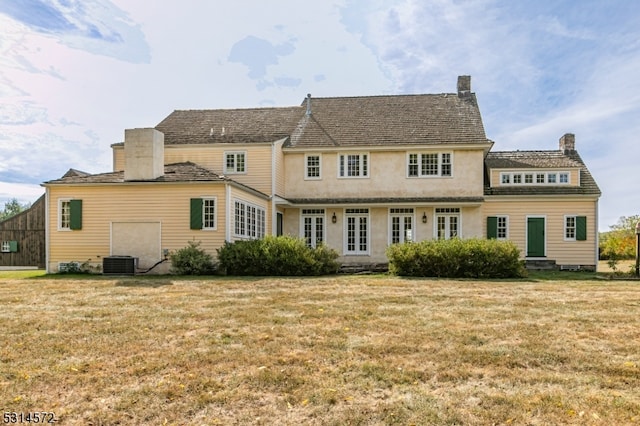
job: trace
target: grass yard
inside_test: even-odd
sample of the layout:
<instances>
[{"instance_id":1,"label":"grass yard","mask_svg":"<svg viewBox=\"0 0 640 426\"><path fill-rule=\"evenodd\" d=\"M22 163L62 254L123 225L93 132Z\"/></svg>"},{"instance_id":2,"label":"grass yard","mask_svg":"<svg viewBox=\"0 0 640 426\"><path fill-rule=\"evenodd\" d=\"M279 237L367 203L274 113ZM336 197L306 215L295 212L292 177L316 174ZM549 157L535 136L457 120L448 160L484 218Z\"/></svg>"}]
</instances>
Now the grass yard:
<instances>
[{"instance_id":1,"label":"grass yard","mask_svg":"<svg viewBox=\"0 0 640 426\"><path fill-rule=\"evenodd\" d=\"M227 279L193 280L171 277L141 278L0 277L0 325L0 407L4 413L54 412L60 425L214 425L219 424L282 425L477 425L640 424L640 282L573 280L570 272L564 280L466 281L403 279L381 276L347 276L306 279Z\"/></svg>"}]
</instances>

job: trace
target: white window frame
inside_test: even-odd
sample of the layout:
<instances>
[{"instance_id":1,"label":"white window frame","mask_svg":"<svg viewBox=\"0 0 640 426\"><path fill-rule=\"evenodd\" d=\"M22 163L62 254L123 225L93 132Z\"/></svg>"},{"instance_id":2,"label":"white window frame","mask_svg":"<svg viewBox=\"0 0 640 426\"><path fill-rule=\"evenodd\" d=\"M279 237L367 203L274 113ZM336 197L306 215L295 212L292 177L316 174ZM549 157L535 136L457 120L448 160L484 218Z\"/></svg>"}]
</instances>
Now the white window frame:
<instances>
[{"instance_id":1,"label":"white window frame","mask_svg":"<svg viewBox=\"0 0 640 426\"><path fill-rule=\"evenodd\" d=\"M224 174L246 174L248 169L247 164L247 151L225 151L223 155L223 168ZM239 156L242 156L243 170L238 171L238 160ZM228 167L228 157L233 155L233 167Z\"/></svg>"},{"instance_id":2,"label":"white window frame","mask_svg":"<svg viewBox=\"0 0 640 426\"><path fill-rule=\"evenodd\" d=\"M433 217L434 227L434 234L435 239L441 239L462 238L462 210L458 207L438 207L434 209ZM440 238L439 232L439 218L444 218L445 231L446 233L443 238ZM451 218L456 218L456 235L452 236L450 232L451 230Z\"/></svg>"},{"instance_id":3,"label":"white window frame","mask_svg":"<svg viewBox=\"0 0 640 426\"><path fill-rule=\"evenodd\" d=\"M322 155L319 153L313 153L311 154L305 154L304 159L304 180L322 180ZM313 166L314 168L317 167L318 175L316 176L310 176L309 172L311 169L309 165L309 159L312 157L318 157L318 162L317 166Z\"/></svg>"},{"instance_id":4,"label":"white window frame","mask_svg":"<svg viewBox=\"0 0 640 426\"><path fill-rule=\"evenodd\" d=\"M369 152L347 152L345 153L340 153L337 157L337 177L340 179L361 179L370 178L371 158ZM349 156L358 156L358 168L359 172L358 175L349 175L349 166L348 162Z\"/></svg>"},{"instance_id":5,"label":"white window frame","mask_svg":"<svg viewBox=\"0 0 640 426\"><path fill-rule=\"evenodd\" d=\"M546 171L542 172L538 171L514 172L509 171L507 172L500 172L499 177L499 184L502 186L519 186L523 185L530 186L555 185L566 185L570 184L570 172L560 171ZM562 177L566 177L566 181L562 182ZM530 182L527 182L527 178L530 178Z\"/></svg>"},{"instance_id":6,"label":"white window frame","mask_svg":"<svg viewBox=\"0 0 640 426\"><path fill-rule=\"evenodd\" d=\"M202 230L217 230L217 209L218 211L217 197L201 197L202 201ZM207 226L207 202L213 201L213 226Z\"/></svg>"},{"instance_id":7,"label":"white window frame","mask_svg":"<svg viewBox=\"0 0 640 426\"><path fill-rule=\"evenodd\" d=\"M564 215L563 228L563 235L564 241L576 241L577 229L577 215ZM571 218L573 221L573 225L569 226L568 222ZM572 228L573 236L569 236L568 233Z\"/></svg>"},{"instance_id":8,"label":"white window frame","mask_svg":"<svg viewBox=\"0 0 640 426\"><path fill-rule=\"evenodd\" d=\"M439 152L430 152L407 152L406 159L406 178L449 178L453 177L453 152L449 151ZM436 155L437 168L436 173L426 173L424 166L425 156L433 156ZM411 169L412 167L416 169L417 174L412 174ZM449 173L445 175L444 170L448 168ZM416 161L412 163L412 157L415 156Z\"/></svg>"},{"instance_id":9,"label":"white window frame","mask_svg":"<svg viewBox=\"0 0 640 426\"><path fill-rule=\"evenodd\" d=\"M265 208L249 202L239 199L234 199L234 211L233 209L234 227L233 232L235 237L246 239L259 239L264 237L266 233L266 212Z\"/></svg>"},{"instance_id":10,"label":"white window frame","mask_svg":"<svg viewBox=\"0 0 640 426\"><path fill-rule=\"evenodd\" d=\"M388 213L388 244L403 243L409 241L416 241L415 230L415 208L389 208ZM398 241L394 243L393 226L393 218L399 218L399 230ZM407 224L406 219L410 220L409 227L409 235L407 235Z\"/></svg>"},{"instance_id":11,"label":"white window frame","mask_svg":"<svg viewBox=\"0 0 640 426\"><path fill-rule=\"evenodd\" d=\"M11 252L10 241L2 241L1 247L0 248L0 252L5 253L9 253Z\"/></svg>"},{"instance_id":12,"label":"white window frame","mask_svg":"<svg viewBox=\"0 0 640 426\"><path fill-rule=\"evenodd\" d=\"M57 227L58 231L71 231L71 200L73 199L67 198L63 198L58 200L58 212ZM66 214L64 208L64 204L66 204ZM66 224L64 221L66 215Z\"/></svg>"},{"instance_id":13,"label":"white window frame","mask_svg":"<svg viewBox=\"0 0 640 426\"><path fill-rule=\"evenodd\" d=\"M326 244L326 226L327 222L326 217L326 210L321 208L317 209L300 209L300 235L304 238L306 243L309 247L316 248L319 242L321 244ZM321 230L320 241L317 237L317 226L318 224L317 219L321 219ZM307 234L305 219L310 219L311 228L309 237Z\"/></svg>"},{"instance_id":14,"label":"white window frame","mask_svg":"<svg viewBox=\"0 0 640 426\"><path fill-rule=\"evenodd\" d=\"M370 255L371 239L371 230L370 209L366 208L344 208L344 230L343 253L346 255ZM354 219L356 227L353 240L354 250L349 250L350 241L349 240L349 219ZM365 233L366 242L365 243L366 247L363 251L361 248L362 244L361 237L359 230L361 223L361 219L365 219L366 228Z\"/></svg>"}]
</instances>

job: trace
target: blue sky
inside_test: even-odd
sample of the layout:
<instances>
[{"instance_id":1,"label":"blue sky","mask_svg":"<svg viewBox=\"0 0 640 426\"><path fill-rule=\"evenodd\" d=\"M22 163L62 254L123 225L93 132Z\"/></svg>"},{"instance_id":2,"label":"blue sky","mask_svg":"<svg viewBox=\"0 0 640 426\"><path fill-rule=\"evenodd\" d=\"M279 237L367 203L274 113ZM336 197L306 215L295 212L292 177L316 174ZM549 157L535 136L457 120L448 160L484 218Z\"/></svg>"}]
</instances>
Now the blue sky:
<instances>
[{"instance_id":1,"label":"blue sky","mask_svg":"<svg viewBox=\"0 0 640 426\"><path fill-rule=\"evenodd\" d=\"M455 92L457 75L471 75L488 137L495 142L494 150L556 149L561 135L575 132L577 148L603 191L600 203L600 230L605 230L621 216L640 214L640 142L640 27L640 2L621 0L546 0L534 1L488 0L353 0L309 2L294 0L214 2L205 0L150 2L138 0L5 0L0 3L0 206L12 197L30 203L44 192L39 183L62 176L70 167L95 173L112 170L110 144L122 141L125 128L153 127L174 109L188 109L299 105L308 92L315 96L334 96Z\"/></svg>"}]
</instances>

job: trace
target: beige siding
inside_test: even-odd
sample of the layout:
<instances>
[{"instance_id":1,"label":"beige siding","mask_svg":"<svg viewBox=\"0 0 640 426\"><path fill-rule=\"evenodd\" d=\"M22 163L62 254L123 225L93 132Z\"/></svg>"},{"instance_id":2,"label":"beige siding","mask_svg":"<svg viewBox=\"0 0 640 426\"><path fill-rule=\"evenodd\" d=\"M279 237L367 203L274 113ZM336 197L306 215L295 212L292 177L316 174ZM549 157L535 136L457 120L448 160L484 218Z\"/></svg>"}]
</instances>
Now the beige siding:
<instances>
[{"instance_id":1,"label":"beige siding","mask_svg":"<svg viewBox=\"0 0 640 426\"><path fill-rule=\"evenodd\" d=\"M243 145L233 144L223 145L219 144L215 145L193 144L195 145L165 145L165 164L185 162L192 162L219 174L224 174L224 164L225 152L246 152L246 173L227 173L227 176L266 194L271 195L272 191L272 144L247 144ZM113 150L114 160L114 171L124 171L124 150L122 146L114 146Z\"/></svg>"},{"instance_id":2,"label":"beige siding","mask_svg":"<svg viewBox=\"0 0 640 426\"><path fill-rule=\"evenodd\" d=\"M453 177L435 177L407 178L407 151L369 151L369 178L338 178L338 152L325 152L321 154L321 180L305 180L305 154L301 152L285 152L286 188L286 198L384 197L418 197L483 196L483 150L462 150L454 151L442 150L437 152L453 152ZM357 152L367 153L366 149ZM430 152L421 150L415 152Z\"/></svg>"},{"instance_id":3,"label":"beige siding","mask_svg":"<svg viewBox=\"0 0 640 426\"><path fill-rule=\"evenodd\" d=\"M111 223L119 222L161 223L161 247L172 251L186 246L189 240L202 241L201 247L215 256L215 249L221 246L225 238L226 205L225 204L225 184L189 184L146 185L135 184L95 186L49 187L49 216L48 220L49 234L49 270L56 271L59 262L77 261L81 263L88 260L96 264L101 264L103 257L111 255ZM190 230L190 198L217 197L217 230ZM82 229L75 231L58 231L58 213L59 199L79 199L83 200Z\"/></svg>"},{"instance_id":4,"label":"beige siding","mask_svg":"<svg viewBox=\"0 0 640 426\"><path fill-rule=\"evenodd\" d=\"M563 168L565 169L520 169L516 170L512 169L491 169L490 174L490 186L495 187L501 186L501 182L500 173L525 173L548 172L569 172L570 176L570 181L568 185L562 185L565 186L580 186L580 181L579 176L580 172L579 169ZM511 186L525 186L524 185L508 185Z\"/></svg>"},{"instance_id":5,"label":"beige siding","mask_svg":"<svg viewBox=\"0 0 640 426\"><path fill-rule=\"evenodd\" d=\"M286 180L285 169L285 164L284 155L282 151L282 147L285 140L274 143L275 169L275 194L282 196L285 194L285 184Z\"/></svg>"},{"instance_id":6,"label":"beige siding","mask_svg":"<svg viewBox=\"0 0 640 426\"><path fill-rule=\"evenodd\" d=\"M597 201L591 200L551 199L533 201L522 199L509 199L488 198L483 207L483 235L486 235L486 217L491 216L508 216L508 237L520 248L523 258L526 254L526 229L527 217L545 217L546 257L555 261L560 265L596 265L597 243L597 228L596 217ZM565 241L564 234L565 215L587 217L587 241Z\"/></svg>"},{"instance_id":7,"label":"beige siding","mask_svg":"<svg viewBox=\"0 0 640 426\"><path fill-rule=\"evenodd\" d=\"M389 207L369 207L369 255L350 255L345 253L345 246L346 224L344 207L325 207L325 214L326 244L337 251L340 255L339 261L347 263L386 262L387 258L385 253L390 241L390 218ZM435 206L396 206L414 208L413 225L414 240L419 241L433 238L436 233L434 219ZM460 215L460 223L464 238L480 237L482 233L481 209L477 207L462 207ZM284 234L299 237L304 235L301 223L301 209L291 208L284 211ZM427 224L422 222L423 213L427 214ZM336 224L332 223L332 217L335 212L336 218ZM320 206L316 208L324 208Z\"/></svg>"}]
</instances>

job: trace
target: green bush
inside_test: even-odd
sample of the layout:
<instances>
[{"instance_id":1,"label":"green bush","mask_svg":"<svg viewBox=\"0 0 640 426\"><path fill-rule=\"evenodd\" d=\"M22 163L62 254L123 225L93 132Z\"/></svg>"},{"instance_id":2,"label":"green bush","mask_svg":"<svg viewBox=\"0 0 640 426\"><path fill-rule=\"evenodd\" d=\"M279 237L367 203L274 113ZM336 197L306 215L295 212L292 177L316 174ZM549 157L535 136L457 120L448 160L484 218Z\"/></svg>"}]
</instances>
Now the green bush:
<instances>
[{"instance_id":1,"label":"green bush","mask_svg":"<svg viewBox=\"0 0 640 426\"><path fill-rule=\"evenodd\" d=\"M405 276L464 278L500 278L521 277L526 275L523 262L519 260L520 252L513 242L505 241L478 239L451 239L449 240L432 240L395 244L389 247L386 252L389 262L389 271L394 274Z\"/></svg>"},{"instance_id":2,"label":"green bush","mask_svg":"<svg viewBox=\"0 0 640 426\"><path fill-rule=\"evenodd\" d=\"M181 275L207 275L215 273L216 269L212 256L200 248L200 242L189 241L188 246L171 253L170 257L173 273Z\"/></svg>"},{"instance_id":3,"label":"green bush","mask_svg":"<svg viewBox=\"0 0 640 426\"><path fill-rule=\"evenodd\" d=\"M242 240L231 243L225 242L224 246L217 250L221 269L230 275L261 276L299 276L326 275L336 273L340 265L336 260L338 256L337 252L322 245L315 248L308 247L302 239L285 236L268 236L258 240Z\"/></svg>"}]
</instances>

